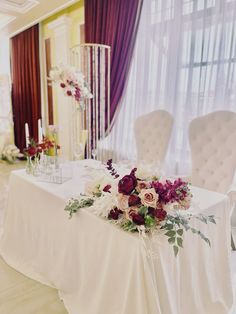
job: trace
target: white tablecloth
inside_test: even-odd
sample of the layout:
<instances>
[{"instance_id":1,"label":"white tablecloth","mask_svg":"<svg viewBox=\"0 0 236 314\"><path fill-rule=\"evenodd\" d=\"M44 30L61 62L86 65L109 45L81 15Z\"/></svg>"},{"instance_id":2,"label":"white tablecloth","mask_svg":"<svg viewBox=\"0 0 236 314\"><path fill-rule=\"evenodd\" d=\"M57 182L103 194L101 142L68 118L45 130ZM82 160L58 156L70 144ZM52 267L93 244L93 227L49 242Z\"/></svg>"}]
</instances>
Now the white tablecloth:
<instances>
[{"instance_id":1,"label":"white tablecloth","mask_svg":"<svg viewBox=\"0 0 236 314\"><path fill-rule=\"evenodd\" d=\"M121 230L110 223L95 216L87 210L83 209L70 220L67 213L63 210L68 198L84 191L84 184L86 179L83 175L82 167L75 163L73 171L74 175L72 180L60 185L40 182L36 179L26 175L25 171L16 171L11 174L10 183L10 194L4 227L4 232L0 242L0 253L7 263L27 276L58 289L69 314L228 314L232 304L232 293L230 267L230 238L229 203L227 196L193 187L194 203L198 205L198 210L207 214L214 214L217 218L217 225L205 225L198 222L194 222L211 240L211 248L197 236L188 232L184 239L184 247L176 258L173 253L172 247L168 244L165 236L160 236L148 242L151 248L152 258L147 253L147 249L138 235L132 235Z\"/></svg>"}]
</instances>

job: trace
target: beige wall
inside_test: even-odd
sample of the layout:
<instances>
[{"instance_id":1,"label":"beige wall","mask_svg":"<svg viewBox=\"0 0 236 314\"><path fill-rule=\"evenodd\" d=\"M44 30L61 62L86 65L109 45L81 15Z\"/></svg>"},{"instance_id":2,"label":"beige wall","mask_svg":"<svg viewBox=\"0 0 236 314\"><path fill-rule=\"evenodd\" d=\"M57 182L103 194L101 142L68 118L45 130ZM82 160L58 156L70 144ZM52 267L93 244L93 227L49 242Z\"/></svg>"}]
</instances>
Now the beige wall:
<instances>
[{"instance_id":1,"label":"beige wall","mask_svg":"<svg viewBox=\"0 0 236 314\"><path fill-rule=\"evenodd\" d=\"M45 66L44 43L45 39L50 38L51 42L51 59L52 67L57 65L57 61L56 54L60 53L55 49L55 34L54 30L49 27L51 23L64 16L68 17L70 20L70 28L69 32L70 36L69 41L69 48L74 46L80 44L80 24L84 24L84 1L80 0L79 2L51 16L45 20L41 22L41 31L42 63L43 65L42 70L43 80L42 78L43 90L43 107L44 105L43 111L45 112L45 116L47 116L47 102L46 81ZM57 91L53 88L53 104L54 124L58 124L58 106ZM66 44L62 42L61 45Z\"/></svg>"},{"instance_id":2,"label":"beige wall","mask_svg":"<svg viewBox=\"0 0 236 314\"><path fill-rule=\"evenodd\" d=\"M81 0L80 2L48 18L41 23L41 51L42 67L41 71L42 75L42 84L43 88L42 92L43 96L42 107L42 114L45 126L47 129L48 114L47 94L45 56L45 47L44 45L45 39L50 39L51 49L51 63L52 67L62 64L66 65L70 63L70 48L76 45L80 44L80 25L84 23L84 2ZM54 84L53 85L53 109L54 125L59 126L59 141L63 148L60 152L64 154L64 157L71 159L72 157L72 132L73 134L72 125L71 101L67 96L63 95L61 88Z\"/></svg>"}]
</instances>

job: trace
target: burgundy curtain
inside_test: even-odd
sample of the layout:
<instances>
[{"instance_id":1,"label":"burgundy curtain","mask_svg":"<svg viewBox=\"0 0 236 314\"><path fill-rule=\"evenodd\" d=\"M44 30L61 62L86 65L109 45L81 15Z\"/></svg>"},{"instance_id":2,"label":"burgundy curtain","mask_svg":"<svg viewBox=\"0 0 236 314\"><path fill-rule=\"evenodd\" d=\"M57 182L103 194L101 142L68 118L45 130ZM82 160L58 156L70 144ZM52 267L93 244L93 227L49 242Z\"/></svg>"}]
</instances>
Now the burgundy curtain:
<instances>
[{"instance_id":1,"label":"burgundy curtain","mask_svg":"<svg viewBox=\"0 0 236 314\"><path fill-rule=\"evenodd\" d=\"M11 43L11 60L12 82L12 103L14 124L15 144L20 148L21 152L25 146L25 130L24 126L27 121L29 127L30 137L37 139L38 137L37 122L40 117L41 119L40 71L39 54L39 26L36 25L32 27L12 38Z\"/></svg>"},{"instance_id":2,"label":"burgundy curtain","mask_svg":"<svg viewBox=\"0 0 236 314\"><path fill-rule=\"evenodd\" d=\"M111 46L111 82L110 86L111 98L110 100L111 104L111 122L123 93L126 82L133 51L138 27L142 5L143 0L85 0L85 41L88 43L92 43L105 44Z\"/></svg>"}]
</instances>

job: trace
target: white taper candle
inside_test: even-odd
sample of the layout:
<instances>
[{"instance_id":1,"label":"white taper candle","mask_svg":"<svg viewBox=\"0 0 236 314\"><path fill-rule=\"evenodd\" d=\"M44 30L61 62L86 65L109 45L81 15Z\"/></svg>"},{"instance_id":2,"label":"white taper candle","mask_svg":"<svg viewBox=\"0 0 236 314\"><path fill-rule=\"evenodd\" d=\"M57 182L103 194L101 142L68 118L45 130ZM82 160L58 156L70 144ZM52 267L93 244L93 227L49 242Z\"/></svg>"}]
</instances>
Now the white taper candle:
<instances>
[{"instance_id":1,"label":"white taper candle","mask_svg":"<svg viewBox=\"0 0 236 314\"><path fill-rule=\"evenodd\" d=\"M29 130L28 123L25 123L25 132L26 146L27 148L29 145Z\"/></svg>"},{"instance_id":2,"label":"white taper candle","mask_svg":"<svg viewBox=\"0 0 236 314\"><path fill-rule=\"evenodd\" d=\"M38 142L41 143L42 143L43 139L43 136L41 123L41 119L38 119Z\"/></svg>"}]
</instances>

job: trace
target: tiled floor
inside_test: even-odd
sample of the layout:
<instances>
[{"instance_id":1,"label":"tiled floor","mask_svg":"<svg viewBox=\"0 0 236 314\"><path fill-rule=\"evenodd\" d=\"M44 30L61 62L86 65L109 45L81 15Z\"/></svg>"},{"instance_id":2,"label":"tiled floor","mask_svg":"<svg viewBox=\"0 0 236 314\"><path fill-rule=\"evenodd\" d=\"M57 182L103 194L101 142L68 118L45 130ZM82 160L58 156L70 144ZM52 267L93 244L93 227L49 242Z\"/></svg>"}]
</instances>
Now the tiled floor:
<instances>
[{"instance_id":1,"label":"tiled floor","mask_svg":"<svg viewBox=\"0 0 236 314\"><path fill-rule=\"evenodd\" d=\"M5 264L0 258L0 314L65 314L67 313L62 303L58 297L57 291L30 279L17 272ZM6 204L6 198L8 186L8 181L9 175L12 170L24 167L24 163L19 163L10 166L0 162L0 235L3 216L3 210ZM232 252L232 262L233 284L236 301L236 252ZM236 314L236 303L234 308L230 314ZM235 243L236 241L236 230L235 228L234 233Z\"/></svg>"}]
</instances>

